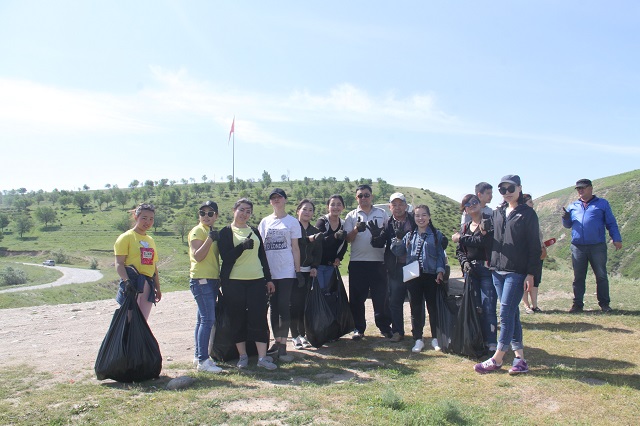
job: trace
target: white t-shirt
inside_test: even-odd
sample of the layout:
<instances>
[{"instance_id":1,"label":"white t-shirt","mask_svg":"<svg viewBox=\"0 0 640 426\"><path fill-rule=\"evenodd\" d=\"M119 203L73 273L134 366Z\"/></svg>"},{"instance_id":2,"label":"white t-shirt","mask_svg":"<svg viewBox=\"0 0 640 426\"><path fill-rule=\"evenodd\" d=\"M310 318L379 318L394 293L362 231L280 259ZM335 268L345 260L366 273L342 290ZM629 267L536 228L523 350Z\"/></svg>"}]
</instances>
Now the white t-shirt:
<instances>
[{"instance_id":1,"label":"white t-shirt","mask_svg":"<svg viewBox=\"0 0 640 426\"><path fill-rule=\"evenodd\" d=\"M374 248L371 244L371 234L368 228L363 232L358 233L351 245L350 261L378 261L383 262L385 248ZM379 227L386 227L388 219L387 213L382 209L373 206L368 215L358 207L347 214L344 225L344 230L348 233L352 231L355 227L359 216L364 223L372 220L376 220Z\"/></svg>"},{"instance_id":2,"label":"white t-shirt","mask_svg":"<svg viewBox=\"0 0 640 426\"><path fill-rule=\"evenodd\" d=\"M301 229L299 221L290 215L281 218L277 218L272 214L262 219L258 227L260 233L263 240L265 250L271 274L273 279L296 278L294 261L291 243L293 239L297 239L301 238Z\"/></svg>"}]
</instances>

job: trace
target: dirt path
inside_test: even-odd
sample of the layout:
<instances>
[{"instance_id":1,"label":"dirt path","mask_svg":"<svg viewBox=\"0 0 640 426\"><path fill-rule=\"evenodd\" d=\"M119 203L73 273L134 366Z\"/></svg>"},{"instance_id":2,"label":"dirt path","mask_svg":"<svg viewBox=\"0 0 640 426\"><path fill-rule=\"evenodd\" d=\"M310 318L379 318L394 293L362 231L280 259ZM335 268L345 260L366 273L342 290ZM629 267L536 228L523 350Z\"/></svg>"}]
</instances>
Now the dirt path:
<instances>
[{"instance_id":1,"label":"dirt path","mask_svg":"<svg viewBox=\"0 0 640 426\"><path fill-rule=\"evenodd\" d=\"M0 363L5 367L22 364L30 365L39 371L46 371L53 375L52 381L65 382L83 380L95 380L94 365L96 356L117 305L114 299L100 301L50 306L43 306L0 310ZM196 314L196 306L190 291L180 291L164 294L161 302L152 310L149 323L159 343L165 367L171 363L184 363L184 370L180 369L171 370L169 374L173 377L183 374L188 369L193 358L193 330ZM371 303L369 299L366 304L367 321L373 333L374 325ZM405 321L409 318L408 304L405 304ZM348 277L345 282L348 286Z\"/></svg>"},{"instance_id":2,"label":"dirt path","mask_svg":"<svg viewBox=\"0 0 640 426\"><path fill-rule=\"evenodd\" d=\"M46 266L38 264L28 263L22 263L26 265L55 269L61 272L63 276L57 280L51 283L21 287L17 287L1 290L0 293L4 293L35 290L38 289L55 287L64 285L97 281L103 278L103 274L97 270L84 269L56 266Z\"/></svg>"}]
</instances>

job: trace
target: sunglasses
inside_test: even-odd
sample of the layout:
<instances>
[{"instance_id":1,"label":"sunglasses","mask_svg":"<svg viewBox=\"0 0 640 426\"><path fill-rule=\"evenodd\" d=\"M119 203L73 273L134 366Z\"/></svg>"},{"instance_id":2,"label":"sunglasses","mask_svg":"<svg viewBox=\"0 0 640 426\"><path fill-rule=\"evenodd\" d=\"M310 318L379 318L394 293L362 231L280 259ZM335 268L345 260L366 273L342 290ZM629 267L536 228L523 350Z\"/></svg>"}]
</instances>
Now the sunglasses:
<instances>
[{"instance_id":1,"label":"sunglasses","mask_svg":"<svg viewBox=\"0 0 640 426\"><path fill-rule=\"evenodd\" d=\"M202 217L206 216L205 215L209 217L212 217L217 213L213 211L207 211L199 210L199 215Z\"/></svg>"},{"instance_id":2,"label":"sunglasses","mask_svg":"<svg viewBox=\"0 0 640 426\"><path fill-rule=\"evenodd\" d=\"M504 187L500 187L498 188L499 192L501 195L505 195L507 192L510 193L514 193L516 189L516 186L512 184L508 185L510 186Z\"/></svg>"},{"instance_id":3,"label":"sunglasses","mask_svg":"<svg viewBox=\"0 0 640 426\"><path fill-rule=\"evenodd\" d=\"M370 198L371 196L371 194L367 193L361 193L357 195L357 198L361 199L364 198Z\"/></svg>"},{"instance_id":4,"label":"sunglasses","mask_svg":"<svg viewBox=\"0 0 640 426\"><path fill-rule=\"evenodd\" d=\"M479 200L477 199L473 199L468 202L464 204L464 208L469 207L475 206L479 204Z\"/></svg>"}]
</instances>

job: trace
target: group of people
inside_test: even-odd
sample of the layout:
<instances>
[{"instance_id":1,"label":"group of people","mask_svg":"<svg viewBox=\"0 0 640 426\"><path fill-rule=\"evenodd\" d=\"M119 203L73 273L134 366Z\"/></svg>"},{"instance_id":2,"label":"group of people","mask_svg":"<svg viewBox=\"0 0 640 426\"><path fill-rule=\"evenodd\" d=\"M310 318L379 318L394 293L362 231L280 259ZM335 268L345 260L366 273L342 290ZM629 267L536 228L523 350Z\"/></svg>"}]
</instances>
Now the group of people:
<instances>
[{"instance_id":1,"label":"group of people","mask_svg":"<svg viewBox=\"0 0 640 426\"><path fill-rule=\"evenodd\" d=\"M311 347L305 336L304 313L307 294L312 284L327 293L350 243L349 280L349 304L355 327L350 338L359 342L366 333L365 304L368 297L372 300L375 324L381 334L392 342L404 340L404 300L409 295L413 352L420 352L424 347L423 330L428 312L432 347L439 350L436 294L444 279L448 239L432 224L430 208L422 203L409 212L406 197L401 193L391 194L389 201L390 216L384 209L374 206L372 188L365 184L355 188L357 207L341 219L345 204L341 195L332 195L327 202L327 212L311 224L317 209L310 199L301 200L296 209L297 219L286 213L287 194L277 187L268 194L273 213L262 219L258 227L248 225L253 213L253 202L243 197L233 205L233 221L219 231L213 228L218 218L218 205L208 200L198 208L199 223L189 232L190 288L197 305L194 366L200 371L216 373L222 370L210 357L209 342L216 315L216 300L221 290L229 317L232 338L239 355L237 368L248 367L247 341L255 343L258 356L257 366L269 370L277 369L276 360L292 361L286 349L289 332L295 349ZM499 370L509 347L516 353L509 374L527 373L518 304L523 300L527 309L538 313L537 290L542 270L543 246L537 216L531 205L531 196L523 193L519 175L507 175L501 179L498 189L505 201L493 210L486 205L492 200L492 186L485 182L478 184L474 194L466 194L461 203L461 229L451 237L457 245L456 254L468 283L477 289L483 339L492 357L473 368L481 374ZM587 263L591 263L597 278L599 304L603 312L610 312L606 266L606 245L604 229L608 229L617 249L621 248L621 238L609 204L592 194L591 180L582 179L575 185L581 198L563 211L563 226L572 228L572 256L574 271L574 302L570 312L582 312ZM141 203L133 212L135 223L133 228L119 236L114 246L116 270L123 283L131 280L131 269L142 277L136 281L137 303L147 320L153 304L162 299L157 270L158 255L154 241L146 232L153 226L155 207ZM411 278L404 276L407 268L417 270ZM498 299L500 303L499 316L495 312ZM269 347L271 332L274 343ZM271 330L266 320L269 313Z\"/></svg>"}]
</instances>

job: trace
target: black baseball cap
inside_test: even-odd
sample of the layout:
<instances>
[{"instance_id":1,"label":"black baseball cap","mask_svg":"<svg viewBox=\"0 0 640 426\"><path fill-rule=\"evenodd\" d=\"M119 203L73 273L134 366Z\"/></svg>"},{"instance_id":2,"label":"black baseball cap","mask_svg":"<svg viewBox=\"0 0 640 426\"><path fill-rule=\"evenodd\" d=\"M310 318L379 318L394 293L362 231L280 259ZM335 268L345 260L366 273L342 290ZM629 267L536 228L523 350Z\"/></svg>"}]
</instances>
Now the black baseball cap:
<instances>
[{"instance_id":1,"label":"black baseball cap","mask_svg":"<svg viewBox=\"0 0 640 426\"><path fill-rule=\"evenodd\" d=\"M214 212L218 213L218 204L212 201L207 201L200 205L199 209L201 209L205 207L207 207L211 208Z\"/></svg>"},{"instance_id":2,"label":"black baseball cap","mask_svg":"<svg viewBox=\"0 0 640 426\"><path fill-rule=\"evenodd\" d=\"M592 186L592 181L588 179L581 179L577 181L575 187L577 188L581 188L585 187Z\"/></svg>"},{"instance_id":3,"label":"black baseball cap","mask_svg":"<svg viewBox=\"0 0 640 426\"><path fill-rule=\"evenodd\" d=\"M281 196L287 199L287 196L284 190L280 188L275 188L270 192L269 197L270 200L272 196L276 194Z\"/></svg>"}]
</instances>

